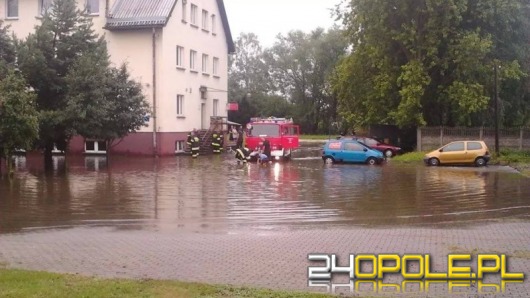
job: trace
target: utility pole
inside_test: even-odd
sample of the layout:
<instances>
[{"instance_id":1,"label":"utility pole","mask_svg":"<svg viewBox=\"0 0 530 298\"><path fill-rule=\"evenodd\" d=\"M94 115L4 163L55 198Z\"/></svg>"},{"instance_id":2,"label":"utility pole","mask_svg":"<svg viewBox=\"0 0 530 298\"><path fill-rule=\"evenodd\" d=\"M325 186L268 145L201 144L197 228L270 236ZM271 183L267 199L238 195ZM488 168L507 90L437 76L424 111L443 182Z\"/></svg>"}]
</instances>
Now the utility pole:
<instances>
[{"instance_id":1,"label":"utility pole","mask_svg":"<svg viewBox=\"0 0 530 298\"><path fill-rule=\"evenodd\" d=\"M494 61L494 91L495 95L494 104L494 111L495 133L495 156L498 157L499 155L499 99L498 74L498 70L497 61Z\"/></svg>"}]
</instances>

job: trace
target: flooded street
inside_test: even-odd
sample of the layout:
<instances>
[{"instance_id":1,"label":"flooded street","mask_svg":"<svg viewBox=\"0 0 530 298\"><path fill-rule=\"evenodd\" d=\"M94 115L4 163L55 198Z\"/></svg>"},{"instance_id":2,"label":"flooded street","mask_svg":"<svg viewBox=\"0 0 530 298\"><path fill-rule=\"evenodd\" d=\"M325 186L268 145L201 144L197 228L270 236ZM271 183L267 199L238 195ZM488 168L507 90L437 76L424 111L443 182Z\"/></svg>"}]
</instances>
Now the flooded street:
<instances>
[{"instance_id":1,"label":"flooded street","mask_svg":"<svg viewBox=\"0 0 530 298\"><path fill-rule=\"evenodd\" d=\"M40 228L110 226L126 229L183 229L197 231L230 231L242 229L272 230L360 226L416 225L431 224L471 224L485 220L509 218L530 218L530 180L505 167L444 167L434 168L421 165L389 162L381 166L351 165L326 165L318 158L319 148L306 148L291 162L263 167L253 164L238 166L230 153L219 156L202 156L195 161L186 156L160 159L115 157L108 167L104 157L68 157L68 171L45 175L39 168L41 161L39 157L17 157L17 173L12 181L0 180L0 234ZM64 162L64 157L54 157L58 167Z\"/></svg>"},{"instance_id":2,"label":"flooded street","mask_svg":"<svg viewBox=\"0 0 530 298\"><path fill-rule=\"evenodd\" d=\"M292 290L331 292L332 286L311 287L308 283L308 253L336 253L342 257L352 254L414 253L431 254L436 260L432 270L444 273L447 269L447 255L453 253L503 253L509 257L508 269L512 272L530 273L530 180L508 167L427 167L421 164L387 163L380 166L354 165L325 165L319 157L320 149L315 147L302 149L291 162L262 167L256 164L237 165L232 155L202 156L195 160L185 156L159 159L114 157L108 166L104 157L68 157L66 169L47 174L42 171L40 156L16 159L18 171L12 180L3 179L0 183L0 267L15 268L106 277L173 280ZM530 289L530 283L519 281L497 291L507 297L526 297ZM453 292L446 285L418 291L444 297ZM471 285L464 289L472 297L483 292L480 286ZM55 157L57 169L63 168L64 158ZM493 289L500 289L500 281L494 281ZM400 284L392 286L399 292L404 291Z\"/></svg>"}]
</instances>

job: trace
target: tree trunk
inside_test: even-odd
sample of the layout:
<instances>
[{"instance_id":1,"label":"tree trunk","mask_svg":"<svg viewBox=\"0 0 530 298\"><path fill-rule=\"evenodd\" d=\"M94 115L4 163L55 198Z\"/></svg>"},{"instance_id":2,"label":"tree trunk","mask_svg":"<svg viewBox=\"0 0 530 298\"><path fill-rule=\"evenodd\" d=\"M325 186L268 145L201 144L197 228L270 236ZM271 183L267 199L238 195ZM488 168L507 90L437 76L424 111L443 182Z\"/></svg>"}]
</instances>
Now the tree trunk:
<instances>
[{"instance_id":1,"label":"tree trunk","mask_svg":"<svg viewBox=\"0 0 530 298\"><path fill-rule=\"evenodd\" d=\"M52 153L53 149L53 143L51 143L46 144L44 152L44 164L45 170L46 172L50 172L53 171L53 157Z\"/></svg>"},{"instance_id":2,"label":"tree trunk","mask_svg":"<svg viewBox=\"0 0 530 298\"><path fill-rule=\"evenodd\" d=\"M11 154L6 154L5 158L6 158L6 168L8 178L11 178L13 174L13 161L11 157Z\"/></svg>"},{"instance_id":3,"label":"tree trunk","mask_svg":"<svg viewBox=\"0 0 530 298\"><path fill-rule=\"evenodd\" d=\"M110 157L110 153L112 144L114 141L114 139L110 139L112 140L106 140L106 166L108 171L110 168L110 161L111 163Z\"/></svg>"}]
</instances>

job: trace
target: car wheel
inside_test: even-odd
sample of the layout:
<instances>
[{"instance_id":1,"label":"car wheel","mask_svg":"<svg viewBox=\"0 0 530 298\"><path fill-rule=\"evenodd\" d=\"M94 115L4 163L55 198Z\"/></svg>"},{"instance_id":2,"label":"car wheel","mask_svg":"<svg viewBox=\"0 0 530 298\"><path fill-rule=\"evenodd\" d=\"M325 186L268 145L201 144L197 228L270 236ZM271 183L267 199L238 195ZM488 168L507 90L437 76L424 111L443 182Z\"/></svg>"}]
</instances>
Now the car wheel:
<instances>
[{"instance_id":1,"label":"car wheel","mask_svg":"<svg viewBox=\"0 0 530 298\"><path fill-rule=\"evenodd\" d=\"M375 158L371 157L369 159L368 157L367 164L369 165L373 165L377 164L377 160Z\"/></svg>"},{"instance_id":2,"label":"car wheel","mask_svg":"<svg viewBox=\"0 0 530 298\"><path fill-rule=\"evenodd\" d=\"M441 163L440 162L437 158L431 158L430 160L429 158L428 164L431 166L437 166Z\"/></svg>"},{"instance_id":3,"label":"car wheel","mask_svg":"<svg viewBox=\"0 0 530 298\"><path fill-rule=\"evenodd\" d=\"M331 157L326 157L324 160L325 164L333 164L335 162L333 158Z\"/></svg>"},{"instance_id":4,"label":"car wheel","mask_svg":"<svg viewBox=\"0 0 530 298\"><path fill-rule=\"evenodd\" d=\"M394 155L392 150L388 149L384 151L384 153L385 157L390 158L394 156L392 155Z\"/></svg>"},{"instance_id":5,"label":"car wheel","mask_svg":"<svg viewBox=\"0 0 530 298\"><path fill-rule=\"evenodd\" d=\"M476 157L475 164L477 167L481 167L486 165L486 160L484 158L480 157L478 157L477 159Z\"/></svg>"}]
</instances>

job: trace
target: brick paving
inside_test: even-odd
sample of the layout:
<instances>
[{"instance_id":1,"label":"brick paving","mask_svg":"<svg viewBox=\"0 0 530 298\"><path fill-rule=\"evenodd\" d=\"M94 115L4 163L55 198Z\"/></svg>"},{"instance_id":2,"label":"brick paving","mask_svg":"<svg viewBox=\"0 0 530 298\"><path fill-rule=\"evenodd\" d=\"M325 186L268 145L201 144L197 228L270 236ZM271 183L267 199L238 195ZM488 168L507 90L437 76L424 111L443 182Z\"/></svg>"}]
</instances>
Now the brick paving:
<instances>
[{"instance_id":1,"label":"brick paving","mask_svg":"<svg viewBox=\"0 0 530 298\"><path fill-rule=\"evenodd\" d=\"M336 253L344 259L351 253L400 253L431 253L434 271L446 272L446 255L453 252L472 253L504 253L508 255L510 272L521 272L530 275L530 222L525 220L510 220L505 221L476 223L466 226L400 226L380 228L362 227L295 228L288 230L272 230L266 231L246 230L195 231L172 229L97 227L79 227L64 229L31 230L17 233L0 235L0 263L9 268L17 268L108 277L175 280L292 290L312 291L325 289L308 287L307 272L309 253ZM505 293L498 296L517 297L530 297L530 281L519 284L507 284ZM431 287L428 295L444 297L449 294L447 287ZM464 288L467 293L457 297L470 297L481 296L476 287Z\"/></svg>"}]
</instances>

